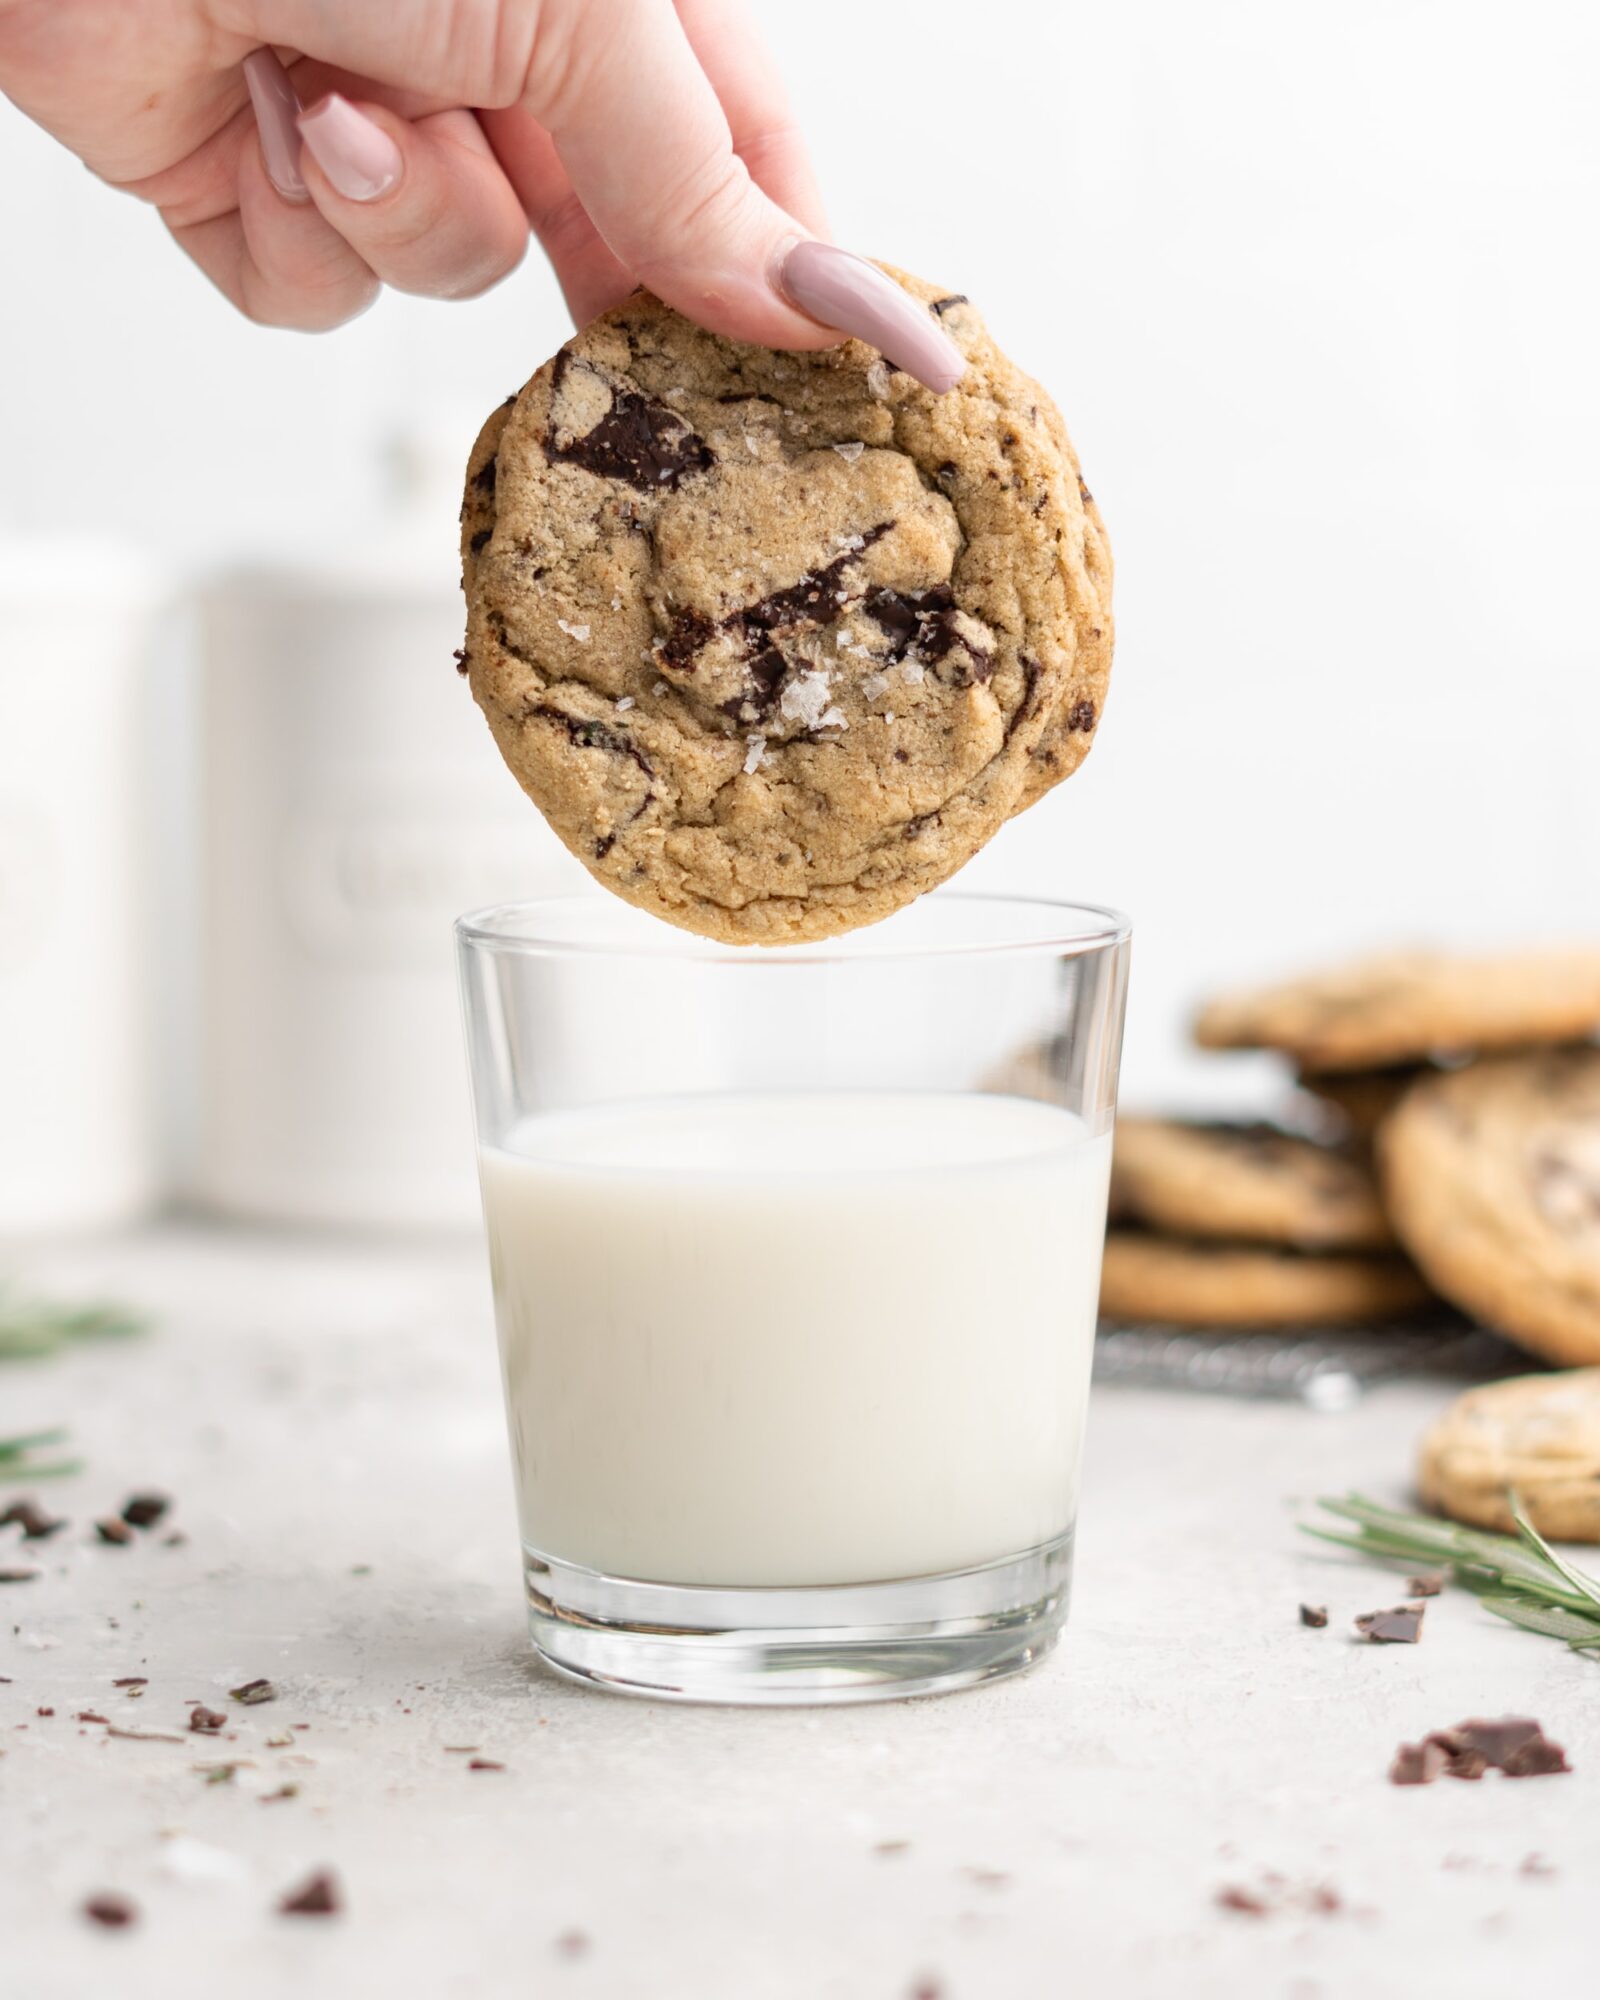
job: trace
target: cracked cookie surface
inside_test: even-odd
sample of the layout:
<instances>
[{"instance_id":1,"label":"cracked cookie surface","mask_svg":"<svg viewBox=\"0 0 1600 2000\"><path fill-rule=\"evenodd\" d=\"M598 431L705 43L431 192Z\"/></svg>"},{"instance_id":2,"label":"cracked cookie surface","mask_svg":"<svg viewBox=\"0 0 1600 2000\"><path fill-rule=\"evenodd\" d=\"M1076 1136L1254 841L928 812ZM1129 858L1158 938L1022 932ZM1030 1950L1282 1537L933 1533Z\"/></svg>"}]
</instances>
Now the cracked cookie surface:
<instances>
[{"instance_id":1,"label":"cracked cookie surface","mask_svg":"<svg viewBox=\"0 0 1600 2000\"><path fill-rule=\"evenodd\" d=\"M936 398L856 340L815 354L778 353L709 335L642 292L576 335L482 430L469 467L462 535L469 627L462 663L509 766L567 846L608 889L678 925L728 942L778 944L831 935L880 918L950 876L1014 813L1078 766L1099 723L1111 658L1110 552L1061 420L1045 394L997 351L968 301L894 274L941 319L970 364L956 390Z\"/></svg>"}]
</instances>

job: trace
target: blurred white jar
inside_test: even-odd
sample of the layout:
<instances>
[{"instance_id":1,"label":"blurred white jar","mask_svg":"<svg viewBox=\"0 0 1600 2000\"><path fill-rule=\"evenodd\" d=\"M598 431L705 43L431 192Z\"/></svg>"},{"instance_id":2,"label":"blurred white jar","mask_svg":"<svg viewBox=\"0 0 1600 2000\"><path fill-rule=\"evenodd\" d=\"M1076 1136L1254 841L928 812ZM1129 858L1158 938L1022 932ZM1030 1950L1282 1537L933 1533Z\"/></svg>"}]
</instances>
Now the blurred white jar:
<instances>
[{"instance_id":1,"label":"blurred white jar","mask_svg":"<svg viewBox=\"0 0 1600 2000\"><path fill-rule=\"evenodd\" d=\"M224 578L206 593L201 745L204 861L202 948L203 1043L196 1196L223 1212L267 1219L387 1226L476 1225L479 1210L451 936L451 919L472 905L588 883L507 772L453 660L465 624L454 538L466 437L452 433L441 447L421 439L397 454L391 509L365 543L302 561Z\"/></svg>"},{"instance_id":2,"label":"blurred white jar","mask_svg":"<svg viewBox=\"0 0 1600 2000\"><path fill-rule=\"evenodd\" d=\"M147 753L150 747L151 643L162 598L153 574L124 549L83 543L0 539L0 1235L121 1223L150 1207L159 1190L159 1151L154 1123L150 996L160 944L149 921Z\"/></svg>"}]
</instances>

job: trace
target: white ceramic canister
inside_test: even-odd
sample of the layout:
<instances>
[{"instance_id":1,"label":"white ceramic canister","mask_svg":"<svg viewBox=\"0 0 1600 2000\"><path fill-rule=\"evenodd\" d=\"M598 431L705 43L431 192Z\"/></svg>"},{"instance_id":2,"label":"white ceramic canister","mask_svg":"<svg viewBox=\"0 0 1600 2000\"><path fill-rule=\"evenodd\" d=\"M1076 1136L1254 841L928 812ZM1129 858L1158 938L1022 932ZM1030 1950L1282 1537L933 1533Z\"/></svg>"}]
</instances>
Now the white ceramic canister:
<instances>
[{"instance_id":1,"label":"white ceramic canister","mask_svg":"<svg viewBox=\"0 0 1600 2000\"><path fill-rule=\"evenodd\" d=\"M454 661L465 622L454 539L464 444L442 452L413 447L398 456L394 505L371 540L343 552L222 578L204 597L202 1042L196 1197L224 1213L267 1219L402 1227L475 1224L479 1211L451 932L454 915L489 901L587 887L588 875L568 856L505 768Z\"/></svg>"},{"instance_id":2,"label":"white ceramic canister","mask_svg":"<svg viewBox=\"0 0 1600 2000\"><path fill-rule=\"evenodd\" d=\"M153 749L151 644L163 598L153 573L125 549L88 543L0 539L0 1236L118 1224L139 1216L159 1194L159 1146L155 1127L151 994L160 972L150 890L149 752Z\"/></svg>"}]
</instances>

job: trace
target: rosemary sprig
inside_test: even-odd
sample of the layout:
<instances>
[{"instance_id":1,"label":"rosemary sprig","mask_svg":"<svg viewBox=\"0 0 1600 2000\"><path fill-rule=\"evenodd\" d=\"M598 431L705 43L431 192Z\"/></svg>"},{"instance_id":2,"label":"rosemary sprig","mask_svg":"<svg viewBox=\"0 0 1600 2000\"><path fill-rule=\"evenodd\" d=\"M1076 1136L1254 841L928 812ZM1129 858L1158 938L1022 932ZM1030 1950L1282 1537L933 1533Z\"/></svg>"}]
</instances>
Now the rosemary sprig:
<instances>
[{"instance_id":1,"label":"rosemary sprig","mask_svg":"<svg viewBox=\"0 0 1600 2000\"><path fill-rule=\"evenodd\" d=\"M40 1460L33 1455L41 1448L54 1446L64 1441L68 1433L62 1429L51 1430L0 1438L0 1483L30 1483L38 1479L69 1476L80 1469L80 1461L61 1459Z\"/></svg>"},{"instance_id":2,"label":"rosemary sprig","mask_svg":"<svg viewBox=\"0 0 1600 2000\"><path fill-rule=\"evenodd\" d=\"M115 1303L97 1303L71 1306L24 1298L0 1291L0 1360L45 1357L76 1341L127 1337L142 1331L147 1323L141 1314Z\"/></svg>"},{"instance_id":3,"label":"rosemary sprig","mask_svg":"<svg viewBox=\"0 0 1600 2000\"><path fill-rule=\"evenodd\" d=\"M1558 1639L1575 1651L1600 1650L1600 1581L1559 1555L1531 1524L1514 1492L1508 1498L1518 1533L1514 1536L1467 1528L1435 1518L1386 1508L1359 1495L1319 1500L1320 1507L1352 1526L1341 1531L1313 1523L1301 1523L1302 1532L1352 1550L1370 1560L1399 1565L1441 1564L1492 1613L1523 1628Z\"/></svg>"}]
</instances>

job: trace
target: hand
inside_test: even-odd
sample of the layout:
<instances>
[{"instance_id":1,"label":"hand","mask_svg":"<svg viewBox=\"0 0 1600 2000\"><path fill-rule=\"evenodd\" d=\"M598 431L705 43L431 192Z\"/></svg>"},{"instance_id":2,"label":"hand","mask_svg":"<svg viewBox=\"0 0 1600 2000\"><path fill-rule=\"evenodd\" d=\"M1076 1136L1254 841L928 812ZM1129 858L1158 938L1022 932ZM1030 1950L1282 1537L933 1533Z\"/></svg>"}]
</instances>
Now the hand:
<instances>
[{"instance_id":1,"label":"hand","mask_svg":"<svg viewBox=\"0 0 1600 2000\"><path fill-rule=\"evenodd\" d=\"M328 329L366 309L382 286L460 299L485 291L520 262L531 229L545 248L580 325L642 284L713 331L770 345L812 349L857 332L935 389L948 389L963 371L960 353L925 312L872 266L828 244L818 189L776 73L732 0L241 0L0 0L0 88L108 182L154 204L183 248L242 311L263 324Z\"/></svg>"}]
</instances>

